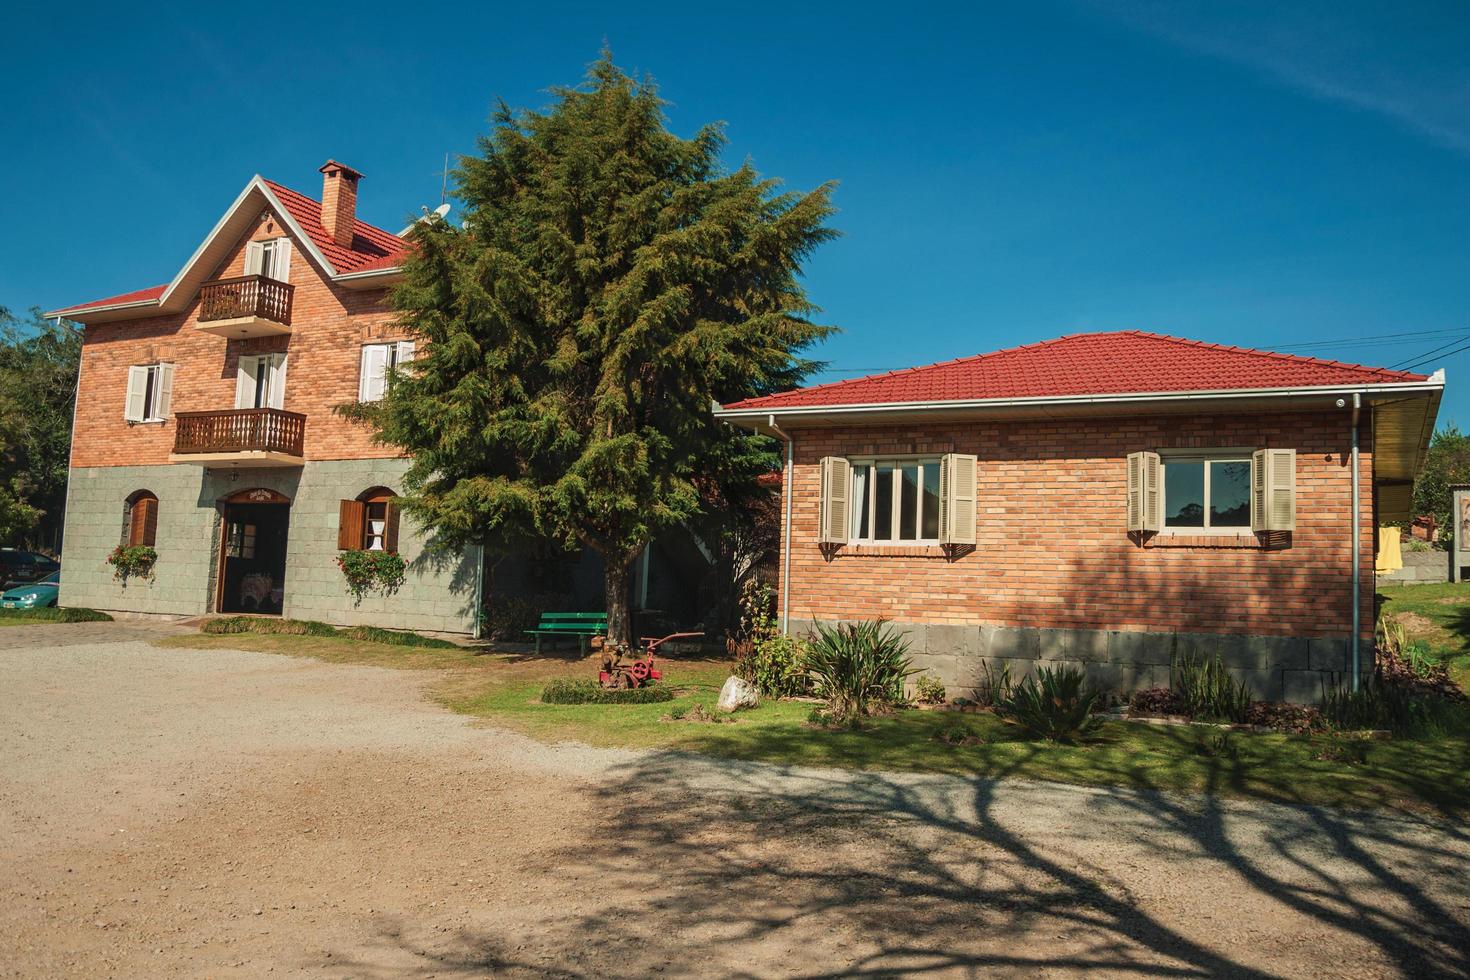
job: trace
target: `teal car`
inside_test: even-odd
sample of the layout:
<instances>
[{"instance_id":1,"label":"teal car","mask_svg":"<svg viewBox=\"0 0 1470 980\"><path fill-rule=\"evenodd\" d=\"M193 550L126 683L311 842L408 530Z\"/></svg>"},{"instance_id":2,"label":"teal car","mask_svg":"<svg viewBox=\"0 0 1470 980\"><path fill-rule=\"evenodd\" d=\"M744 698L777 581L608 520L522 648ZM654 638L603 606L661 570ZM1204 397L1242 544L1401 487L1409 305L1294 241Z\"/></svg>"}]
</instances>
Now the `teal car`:
<instances>
[{"instance_id":1,"label":"teal car","mask_svg":"<svg viewBox=\"0 0 1470 980\"><path fill-rule=\"evenodd\" d=\"M57 605L59 589L60 571L55 571L38 581L18 586L0 594L0 608L9 609L23 609L53 607Z\"/></svg>"}]
</instances>

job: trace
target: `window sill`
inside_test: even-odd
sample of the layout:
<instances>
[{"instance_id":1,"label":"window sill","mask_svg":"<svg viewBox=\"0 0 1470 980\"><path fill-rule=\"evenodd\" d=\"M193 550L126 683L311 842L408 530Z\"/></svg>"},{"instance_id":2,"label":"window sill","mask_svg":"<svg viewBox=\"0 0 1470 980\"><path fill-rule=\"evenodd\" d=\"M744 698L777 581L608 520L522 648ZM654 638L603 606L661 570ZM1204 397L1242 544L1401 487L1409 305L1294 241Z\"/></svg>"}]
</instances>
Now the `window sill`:
<instances>
[{"instance_id":1,"label":"window sill","mask_svg":"<svg viewBox=\"0 0 1470 980\"><path fill-rule=\"evenodd\" d=\"M1243 533L1199 532L1193 533L1161 532L1147 536L1141 545L1146 548L1209 548L1226 549L1269 550L1282 547L1284 543L1289 543L1290 536L1281 532L1259 534L1247 532Z\"/></svg>"},{"instance_id":2,"label":"window sill","mask_svg":"<svg viewBox=\"0 0 1470 980\"><path fill-rule=\"evenodd\" d=\"M131 420L125 420L129 426L148 425L164 425L168 420L164 418L151 418L153 419Z\"/></svg>"},{"instance_id":3,"label":"window sill","mask_svg":"<svg viewBox=\"0 0 1470 980\"><path fill-rule=\"evenodd\" d=\"M937 543L929 544L915 543L897 544L852 543L840 546L838 553L843 555L864 556L933 558L944 558L948 557L945 547Z\"/></svg>"}]
</instances>

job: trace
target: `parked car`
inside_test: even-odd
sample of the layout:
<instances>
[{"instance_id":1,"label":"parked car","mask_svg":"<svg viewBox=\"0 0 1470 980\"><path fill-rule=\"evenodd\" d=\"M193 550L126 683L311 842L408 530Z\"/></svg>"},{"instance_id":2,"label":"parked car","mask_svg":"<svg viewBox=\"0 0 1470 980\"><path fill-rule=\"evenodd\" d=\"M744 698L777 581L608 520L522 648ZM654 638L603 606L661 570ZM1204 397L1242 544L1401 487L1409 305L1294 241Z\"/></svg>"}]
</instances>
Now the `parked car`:
<instances>
[{"instance_id":1,"label":"parked car","mask_svg":"<svg viewBox=\"0 0 1470 980\"><path fill-rule=\"evenodd\" d=\"M34 582L60 569L59 562L39 553L20 549L0 548L0 588L7 588L20 584Z\"/></svg>"},{"instance_id":2,"label":"parked car","mask_svg":"<svg viewBox=\"0 0 1470 980\"><path fill-rule=\"evenodd\" d=\"M57 605L59 591L60 573L56 570L39 581L15 587L0 594L0 608L9 609L23 609L53 607Z\"/></svg>"}]
</instances>

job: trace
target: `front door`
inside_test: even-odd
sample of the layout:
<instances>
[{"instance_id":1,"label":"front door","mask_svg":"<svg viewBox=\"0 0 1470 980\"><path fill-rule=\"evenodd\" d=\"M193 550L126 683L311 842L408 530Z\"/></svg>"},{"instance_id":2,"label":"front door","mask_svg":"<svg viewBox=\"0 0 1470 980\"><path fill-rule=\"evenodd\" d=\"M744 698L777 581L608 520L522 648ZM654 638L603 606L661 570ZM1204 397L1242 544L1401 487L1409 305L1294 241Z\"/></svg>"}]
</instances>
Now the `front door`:
<instances>
[{"instance_id":1,"label":"front door","mask_svg":"<svg viewBox=\"0 0 1470 980\"><path fill-rule=\"evenodd\" d=\"M283 607L290 506L283 502L260 503L227 501L223 506L223 535L218 610L228 613L254 613L280 615Z\"/></svg>"}]
</instances>

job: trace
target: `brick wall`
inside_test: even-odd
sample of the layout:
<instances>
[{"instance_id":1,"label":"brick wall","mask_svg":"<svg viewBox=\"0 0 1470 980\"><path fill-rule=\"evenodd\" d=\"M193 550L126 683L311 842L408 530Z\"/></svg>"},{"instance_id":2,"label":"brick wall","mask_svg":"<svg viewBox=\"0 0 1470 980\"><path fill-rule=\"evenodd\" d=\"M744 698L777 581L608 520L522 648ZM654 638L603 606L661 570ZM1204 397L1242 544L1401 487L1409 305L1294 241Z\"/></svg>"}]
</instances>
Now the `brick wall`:
<instances>
[{"instance_id":1,"label":"brick wall","mask_svg":"<svg viewBox=\"0 0 1470 980\"><path fill-rule=\"evenodd\" d=\"M881 617L900 623L1337 638L1350 636L1351 479L1349 418L1341 413L1244 416L1021 421L796 431L789 614L795 622ZM1298 516L1296 533L1266 545L1249 535L1226 540L1153 538L1141 547L1126 531L1126 454L1148 448L1280 447L1297 449ZM824 455L935 454L952 451L978 454L978 544L974 550L952 558L937 547L845 547L826 555L817 542L819 487L818 461ZM1362 635L1372 633L1371 424L1362 427Z\"/></svg>"},{"instance_id":2,"label":"brick wall","mask_svg":"<svg viewBox=\"0 0 1470 980\"><path fill-rule=\"evenodd\" d=\"M294 288L291 335L235 342L198 330L198 298L183 313L86 326L71 466L88 467L167 463L174 438L174 422L126 424L123 413L129 366L169 360L176 365L172 406L173 412L234 409L238 360L245 353L288 352L284 410L306 414L305 459L312 460L379 458L397 456L393 449L374 445L368 428L334 416L332 406L356 400L362 343L404 338L405 333L392 327L392 313L385 308L383 291L350 291L330 283L299 242L294 242L289 278ZM211 279L244 275L245 238L241 239L230 258L211 274ZM273 215L266 214L248 238L274 238L284 233Z\"/></svg>"}]
</instances>

